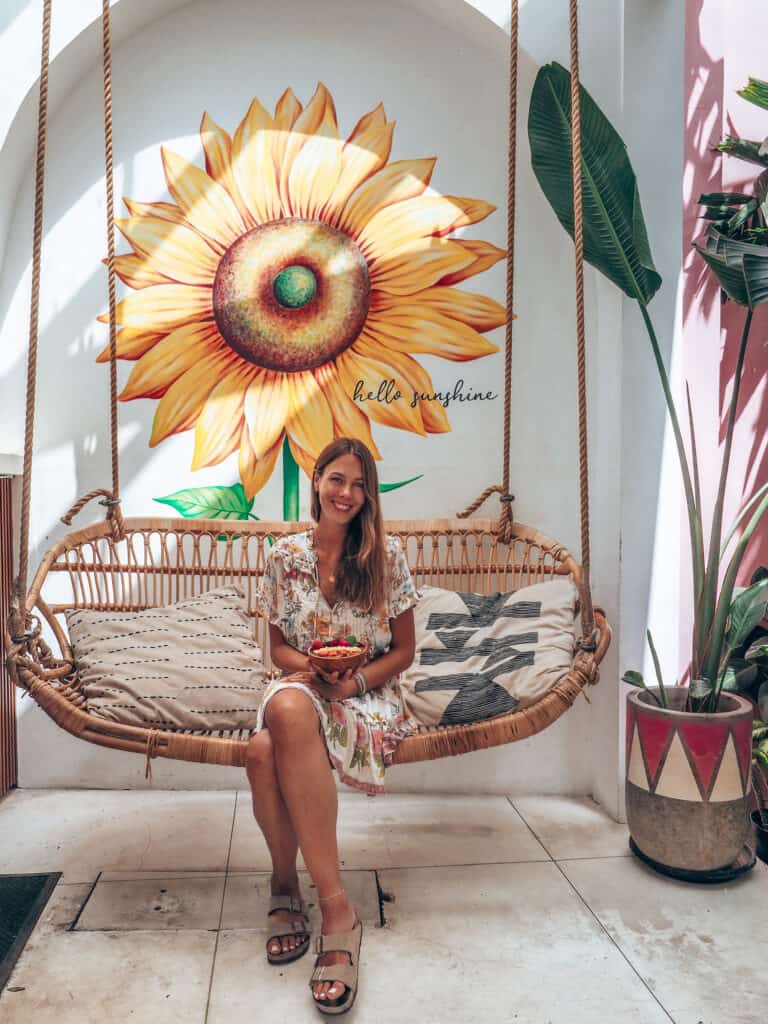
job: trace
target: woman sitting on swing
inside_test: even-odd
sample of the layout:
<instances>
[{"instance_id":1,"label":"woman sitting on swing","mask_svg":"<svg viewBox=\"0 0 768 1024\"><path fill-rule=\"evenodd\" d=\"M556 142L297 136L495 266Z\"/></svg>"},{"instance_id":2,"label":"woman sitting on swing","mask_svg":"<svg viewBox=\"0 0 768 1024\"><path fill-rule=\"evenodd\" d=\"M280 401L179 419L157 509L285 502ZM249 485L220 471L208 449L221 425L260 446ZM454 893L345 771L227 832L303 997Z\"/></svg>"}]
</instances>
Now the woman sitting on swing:
<instances>
[{"instance_id":1,"label":"woman sitting on swing","mask_svg":"<svg viewBox=\"0 0 768 1024\"><path fill-rule=\"evenodd\" d=\"M299 889L296 860L298 848L317 889L322 921L318 958L310 985L319 1011L332 1014L348 1011L355 999L362 925L342 886L336 832L338 802L332 767L345 783L370 795L382 793L384 772L400 739L416 727L403 708L396 676L412 662L415 649L413 609L418 597L398 538L384 536L375 461L366 446L356 439L340 438L328 445L319 456L313 473L311 514L317 525L308 531L276 541L269 555L259 598L259 609L269 620L271 659L285 675L268 686L258 715L257 729L248 747L247 772L252 791L254 814L266 840L273 864L271 909L268 919L267 959L274 964L295 960L306 952L310 939L309 919ZM313 672L306 653L315 639L352 635L368 645L370 661L361 670L330 674Z\"/></svg>"}]
</instances>

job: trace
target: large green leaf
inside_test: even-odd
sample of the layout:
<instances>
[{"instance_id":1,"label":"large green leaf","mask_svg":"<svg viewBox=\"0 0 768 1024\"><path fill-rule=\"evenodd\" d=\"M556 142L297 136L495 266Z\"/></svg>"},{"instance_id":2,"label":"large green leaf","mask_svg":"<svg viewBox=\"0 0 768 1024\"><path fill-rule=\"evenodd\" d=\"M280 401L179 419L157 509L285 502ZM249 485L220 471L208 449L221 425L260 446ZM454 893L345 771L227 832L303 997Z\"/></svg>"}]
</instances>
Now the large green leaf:
<instances>
[{"instance_id":1,"label":"large green leaf","mask_svg":"<svg viewBox=\"0 0 768 1024\"><path fill-rule=\"evenodd\" d=\"M752 103L764 109L768 110L768 82L749 76L748 85L742 89L738 91L738 95Z\"/></svg>"},{"instance_id":2,"label":"large green leaf","mask_svg":"<svg viewBox=\"0 0 768 1024\"><path fill-rule=\"evenodd\" d=\"M725 293L740 305L752 308L768 300L768 245L760 245L728 237L711 224L705 235L704 244L695 244L695 248L713 271Z\"/></svg>"},{"instance_id":3,"label":"large green leaf","mask_svg":"<svg viewBox=\"0 0 768 1024\"><path fill-rule=\"evenodd\" d=\"M582 173L585 259L603 273L629 296L647 304L661 285L661 278L654 266L647 237L636 179L623 141L586 90L580 87L582 132ZM559 64L553 63L540 68L532 93L528 123L533 169L545 195L564 228L573 236L572 164L571 160L570 73Z\"/></svg>"},{"instance_id":4,"label":"large green leaf","mask_svg":"<svg viewBox=\"0 0 768 1024\"><path fill-rule=\"evenodd\" d=\"M183 516L189 518L214 518L232 520L247 520L254 501L248 500L241 484L239 482L231 486L210 486L180 490L168 496L156 498L154 500L171 506Z\"/></svg>"},{"instance_id":5,"label":"large green leaf","mask_svg":"<svg viewBox=\"0 0 768 1024\"><path fill-rule=\"evenodd\" d=\"M762 579L743 590L733 600L730 611L728 627L728 643L731 648L735 649L741 646L764 617L768 608L768 579Z\"/></svg>"}]
</instances>

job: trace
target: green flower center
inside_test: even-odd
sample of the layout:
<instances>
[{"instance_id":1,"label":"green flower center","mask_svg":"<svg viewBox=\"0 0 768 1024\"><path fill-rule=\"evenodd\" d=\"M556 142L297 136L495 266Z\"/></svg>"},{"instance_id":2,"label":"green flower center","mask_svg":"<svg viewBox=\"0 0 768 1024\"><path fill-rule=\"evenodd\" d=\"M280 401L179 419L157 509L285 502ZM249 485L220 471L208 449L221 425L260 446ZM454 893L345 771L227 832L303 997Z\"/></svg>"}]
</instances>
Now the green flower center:
<instances>
[{"instance_id":1,"label":"green flower center","mask_svg":"<svg viewBox=\"0 0 768 1024\"><path fill-rule=\"evenodd\" d=\"M315 296L317 289L317 280L311 269L297 264L285 268L276 276L273 282L273 292L278 303L283 307L290 309L299 309L309 304Z\"/></svg>"}]
</instances>

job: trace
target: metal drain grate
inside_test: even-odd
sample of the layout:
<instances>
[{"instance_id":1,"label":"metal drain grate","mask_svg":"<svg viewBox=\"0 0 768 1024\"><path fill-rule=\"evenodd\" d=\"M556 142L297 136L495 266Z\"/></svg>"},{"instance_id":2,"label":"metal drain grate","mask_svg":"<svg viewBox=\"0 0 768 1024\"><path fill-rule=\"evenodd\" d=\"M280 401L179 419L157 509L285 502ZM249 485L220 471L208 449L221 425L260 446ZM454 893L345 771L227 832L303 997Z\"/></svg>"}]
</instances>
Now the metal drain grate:
<instances>
[{"instance_id":1,"label":"metal drain grate","mask_svg":"<svg viewBox=\"0 0 768 1024\"><path fill-rule=\"evenodd\" d=\"M25 944L61 875L60 873L17 875L0 875L0 991L4 987Z\"/></svg>"}]
</instances>

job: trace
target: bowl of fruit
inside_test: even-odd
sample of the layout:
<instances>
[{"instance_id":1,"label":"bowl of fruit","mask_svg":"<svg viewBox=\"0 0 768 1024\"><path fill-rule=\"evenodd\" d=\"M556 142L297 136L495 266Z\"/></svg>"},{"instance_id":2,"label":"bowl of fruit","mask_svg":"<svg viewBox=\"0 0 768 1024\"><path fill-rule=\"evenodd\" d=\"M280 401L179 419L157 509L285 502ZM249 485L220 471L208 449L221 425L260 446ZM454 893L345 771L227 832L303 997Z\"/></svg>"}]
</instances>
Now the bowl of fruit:
<instances>
[{"instance_id":1,"label":"bowl of fruit","mask_svg":"<svg viewBox=\"0 0 768 1024\"><path fill-rule=\"evenodd\" d=\"M312 668L327 673L343 673L349 670L356 670L365 662L367 654L367 645L357 639L354 635L343 637L317 639L311 644L308 653L309 663Z\"/></svg>"}]
</instances>

